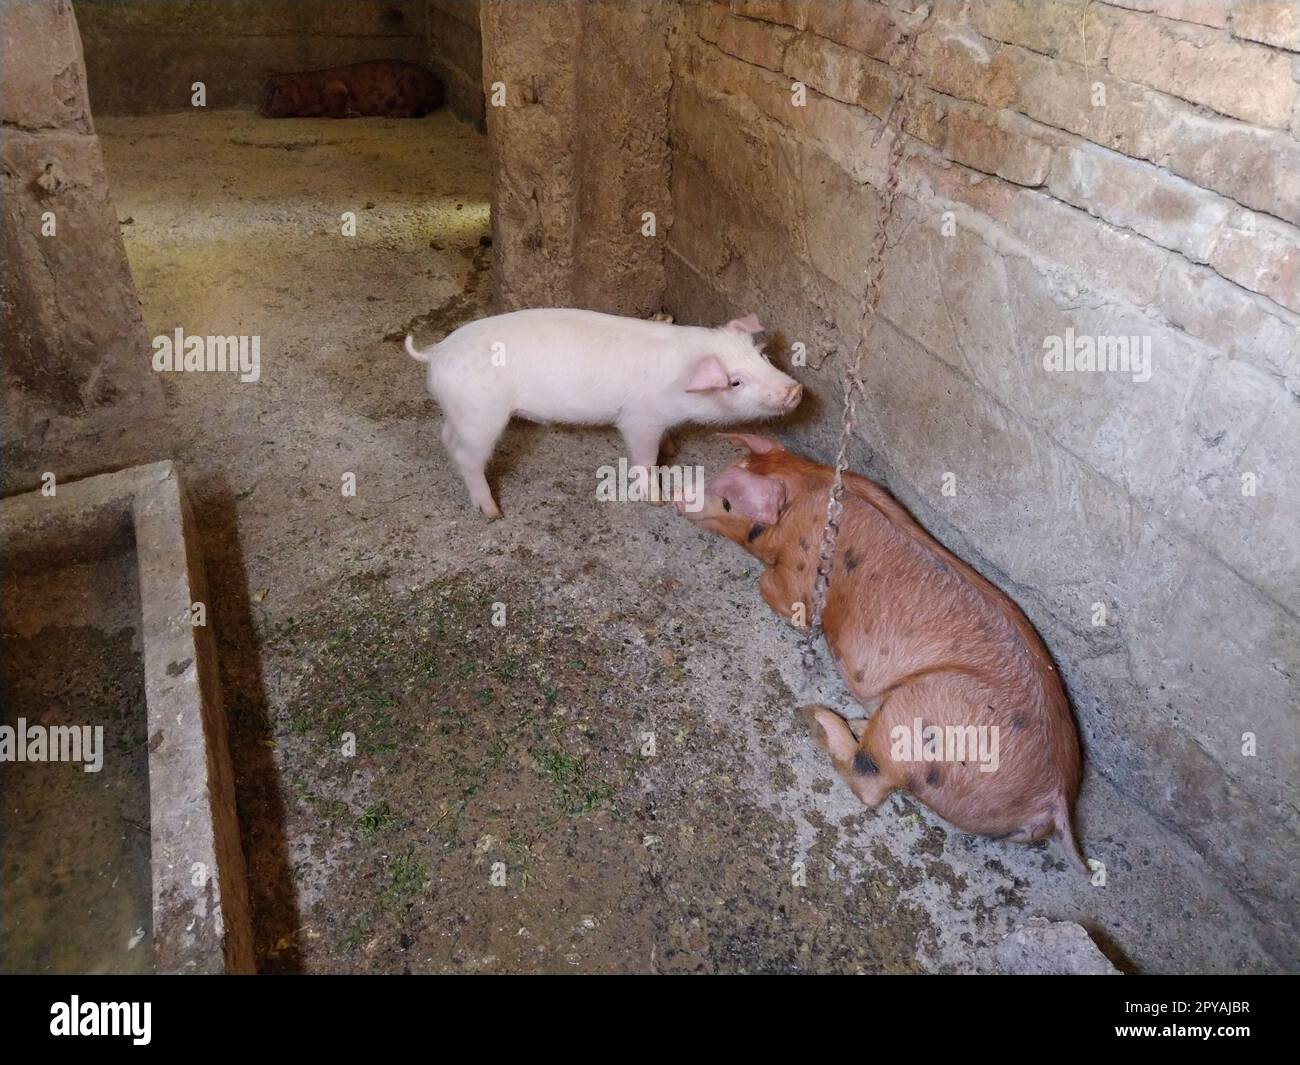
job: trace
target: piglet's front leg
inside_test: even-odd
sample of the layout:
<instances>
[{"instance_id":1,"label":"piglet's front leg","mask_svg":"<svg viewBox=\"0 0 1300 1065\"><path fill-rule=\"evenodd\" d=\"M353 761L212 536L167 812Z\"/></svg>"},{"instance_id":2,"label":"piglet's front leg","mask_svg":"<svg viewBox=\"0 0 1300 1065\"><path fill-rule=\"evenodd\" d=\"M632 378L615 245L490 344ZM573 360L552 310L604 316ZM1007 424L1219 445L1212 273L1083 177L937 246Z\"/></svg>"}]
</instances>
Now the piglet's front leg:
<instances>
[{"instance_id":1,"label":"piglet's front leg","mask_svg":"<svg viewBox=\"0 0 1300 1065\"><path fill-rule=\"evenodd\" d=\"M647 422L620 422L619 427L628 449L630 462L633 467L642 467L653 474L657 465L661 439L664 435L665 429L663 425ZM649 501L658 505L669 501L656 498Z\"/></svg>"},{"instance_id":2,"label":"piglet's front leg","mask_svg":"<svg viewBox=\"0 0 1300 1065\"><path fill-rule=\"evenodd\" d=\"M647 421L625 421L619 423L619 428L627 447L631 464L648 468L655 466L657 462L661 439L665 431L663 425Z\"/></svg>"}]
</instances>

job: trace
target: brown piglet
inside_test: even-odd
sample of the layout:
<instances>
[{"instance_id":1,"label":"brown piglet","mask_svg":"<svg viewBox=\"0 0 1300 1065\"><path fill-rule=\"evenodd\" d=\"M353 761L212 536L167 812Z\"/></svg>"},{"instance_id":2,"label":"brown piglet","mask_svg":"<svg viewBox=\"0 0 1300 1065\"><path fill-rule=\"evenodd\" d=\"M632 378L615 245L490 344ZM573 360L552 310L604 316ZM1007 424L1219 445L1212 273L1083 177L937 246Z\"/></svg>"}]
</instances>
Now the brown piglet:
<instances>
[{"instance_id":1,"label":"brown piglet","mask_svg":"<svg viewBox=\"0 0 1300 1065\"><path fill-rule=\"evenodd\" d=\"M440 106L444 95L442 83L430 72L418 64L392 59L378 59L318 70L273 75L267 83L260 111L267 118L306 117L343 118L373 116L400 117L421 117Z\"/></svg>"},{"instance_id":2,"label":"brown piglet","mask_svg":"<svg viewBox=\"0 0 1300 1065\"><path fill-rule=\"evenodd\" d=\"M807 706L799 712L841 777L865 805L875 807L895 789L905 789L953 825L970 832L1022 844L1053 837L1072 864L1087 872L1072 833L1071 816L1081 777L1079 739L1060 677L1038 634L1013 601L927 533L893 497L869 479L846 472L843 511L822 621L826 642L850 690L871 716L850 721L824 706ZM749 452L707 484L701 508L693 513L679 500L677 507L692 521L735 542L765 564L759 590L767 604L783 618L807 621L833 470L789 453L768 437L725 434Z\"/></svg>"}]
</instances>

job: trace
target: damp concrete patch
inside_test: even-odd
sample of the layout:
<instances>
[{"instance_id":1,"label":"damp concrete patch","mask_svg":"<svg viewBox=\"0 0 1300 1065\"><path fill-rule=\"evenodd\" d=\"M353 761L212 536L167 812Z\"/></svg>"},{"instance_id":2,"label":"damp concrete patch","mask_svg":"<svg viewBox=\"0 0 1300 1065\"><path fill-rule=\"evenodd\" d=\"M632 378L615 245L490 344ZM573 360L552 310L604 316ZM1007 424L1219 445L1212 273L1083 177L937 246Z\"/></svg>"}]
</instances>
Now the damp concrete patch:
<instances>
[{"instance_id":1,"label":"damp concrete patch","mask_svg":"<svg viewBox=\"0 0 1300 1065\"><path fill-rule=\"evenodd\" d=\"M253 966L247 895L211 629L194 621L207 602L192 526L179 477L169 461L59 485L0 501L0 568L4 597L0 610L0 745L0 854L4 904L0 912L0 970L28 972L248 972Z\"/></svg>"}]
</instances>

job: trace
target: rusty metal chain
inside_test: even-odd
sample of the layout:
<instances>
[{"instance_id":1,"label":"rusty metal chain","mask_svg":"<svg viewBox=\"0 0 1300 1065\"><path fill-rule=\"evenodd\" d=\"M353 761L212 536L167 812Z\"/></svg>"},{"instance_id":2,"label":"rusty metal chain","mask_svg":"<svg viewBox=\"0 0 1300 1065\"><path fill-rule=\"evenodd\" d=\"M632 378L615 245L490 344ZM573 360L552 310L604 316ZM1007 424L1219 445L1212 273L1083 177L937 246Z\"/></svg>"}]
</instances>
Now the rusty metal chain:
<instances>
[{"instance_id":1,"label":"rusty metal chain","mask_svg":"<svg viewBox=\"0 0 1300 1065\"><path fill-rule=\"evenodd\" d=\"M916 78L912 64L916 39L931 16L928 11L917 25L901 33L895 55L901 53L902 86L881 124L881 132L890 128L892 135L876 215L876 227L864 287L864 303L857 342L850 362L843 374L844 405L833 479L827 503L827 513L821 536L810 613L800 646L800 654L805 684L811 688L816 675L817 659L816 641L820 631L843 509L844 474L848 466L848 453L852 438L858 395L863 389L860 372L869 332L879 307L884 273L884 259L888 246L888 228L892 218L905 150L905 128L910 108L910 98Z\"/></svg>"}]
</instances>

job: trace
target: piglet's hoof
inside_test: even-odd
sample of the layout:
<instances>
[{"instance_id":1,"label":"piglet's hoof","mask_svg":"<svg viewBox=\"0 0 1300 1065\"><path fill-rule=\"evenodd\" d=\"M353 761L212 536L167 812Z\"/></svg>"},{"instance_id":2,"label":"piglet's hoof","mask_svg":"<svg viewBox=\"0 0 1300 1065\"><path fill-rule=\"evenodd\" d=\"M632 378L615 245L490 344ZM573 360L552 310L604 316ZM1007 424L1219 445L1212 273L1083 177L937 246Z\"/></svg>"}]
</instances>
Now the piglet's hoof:
<instances>
[{"instance_id":1,"label":"piglet's hoof","mask_svg":"<svg viewBox=\"0 0 1300 1065\"><path fill-rule=\"evenodd\" d=\"M797 714L803 721L815 741L824 748L826 744L826 733L818 715L822 713L833 713L828 706L820 704L809 704L798 709Z\"/></svg>"}]
</instances>

